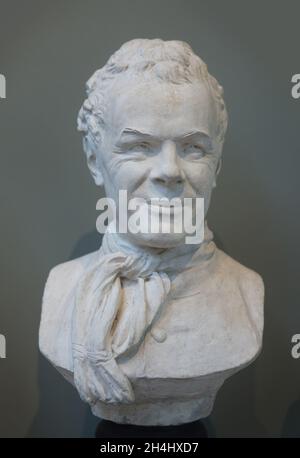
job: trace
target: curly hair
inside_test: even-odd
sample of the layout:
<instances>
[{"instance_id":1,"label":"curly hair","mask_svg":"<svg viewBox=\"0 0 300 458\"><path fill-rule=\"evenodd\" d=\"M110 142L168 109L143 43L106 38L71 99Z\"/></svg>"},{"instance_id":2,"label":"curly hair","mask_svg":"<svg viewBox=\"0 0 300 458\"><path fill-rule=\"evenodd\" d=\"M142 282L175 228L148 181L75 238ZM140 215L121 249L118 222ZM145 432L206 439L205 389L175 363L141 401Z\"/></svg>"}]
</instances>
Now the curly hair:
<instances>
[{"instance_id":1,"label":"curly hair","mask_svg":"<svg viewBox=\"0 0 300 458\"><path fill-rule=\"evenodd\" d=\"M101 131L104 125L105 112L107 104L106 96L109 88L120 75L130 78L137 77L147 80L154 80L176 84L192 83L201 81L207 86L216 104L218 125L217 132L217 142L223 144L227 127L227 113L225 103L223 99L223 89L214 77L209 74L206 65L193 51L187 43L180 41L164 41L160 39L134 39L125 43L112 55L104 66L93 74L86 84L87 97L78 113L78 130L84 133L84 150L87 142L90 145L97 145L101 140Z\"/></svg>"}]
</instances>

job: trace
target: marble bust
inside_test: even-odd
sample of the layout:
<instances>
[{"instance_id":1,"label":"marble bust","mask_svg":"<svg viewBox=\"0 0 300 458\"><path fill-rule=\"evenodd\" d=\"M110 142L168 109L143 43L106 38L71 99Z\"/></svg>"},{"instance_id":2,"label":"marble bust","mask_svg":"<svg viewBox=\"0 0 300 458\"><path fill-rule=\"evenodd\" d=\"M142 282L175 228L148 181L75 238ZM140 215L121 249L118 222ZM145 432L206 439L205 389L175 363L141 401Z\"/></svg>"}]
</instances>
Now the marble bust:
<instances>
[{"instance_id":1,"label":"marble bust","mask_svg":"<svg viewBox=\"0 0 300 458\"><path fill-rule=\"evenodd\" d=\"M184 244L184 233L113 233L109 229L105 232L100 250L56 266L50 272L44 291L39 341L41 353L76 387L82 400L89 403L95 415L115 422L142 425L168 425L189 422L208 416L212 410L216 394L226 379L252 362L260 352L262 344L264 287L261 277L217 248L205 220L204 238L200 244ZM129 198L176 197L203 197L205 216L220 168L222 151L227 125L227 117L222 88L209 73L205 64L185 42L136 39L123 44L110 58L104 67L94 73L87 83L87 97L78 115L78 128L83 134L83 146L89 168L96 184L104 187L107 196L117 201L119 189L126 190Z\"/></svg>"}]
</instances>

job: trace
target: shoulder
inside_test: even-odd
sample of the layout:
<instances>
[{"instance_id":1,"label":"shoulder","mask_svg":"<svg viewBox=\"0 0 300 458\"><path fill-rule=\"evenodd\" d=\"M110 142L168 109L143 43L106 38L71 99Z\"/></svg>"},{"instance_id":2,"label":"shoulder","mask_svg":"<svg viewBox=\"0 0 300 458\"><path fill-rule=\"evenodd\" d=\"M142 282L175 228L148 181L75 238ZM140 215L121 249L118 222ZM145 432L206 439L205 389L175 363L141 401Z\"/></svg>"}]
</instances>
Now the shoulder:
<instances>
[{"instance_id":1,"label":"shoulder","mask_svg":"<svg viewBox=\"0 0 300 458\"><path fill-rule=\"evenodd\" d=\"M99 255L99 251L95 251L69 261L64 262L55 266L50 270L49 274L48 279L56 279L60 277L72 278L73 275L79 275L88 267L94 262L95 262L98 255Z\"/></svg>"},{"instance_id":2,"label":"shoulder","mask_svg":"<svg viewBox=\"0 0 300 458\"><path fill-rule=\"evenodd\" d=\"M42 302L42 310L39 334L39 346L42 353L56 366L70 370L72 369L71 346L71 330L72 316L74 307L75 289L78 282L84 271L96 261L99 252L97 251L76 259L59 264L51 269L48 275L44 290Z\"/></svg>"},{"instance_id":3,"label":"shoulder","mask_svg":"<svg viewBox=\"0 0 300 458\"><path fill-rule=\"evenodd\" d=\"M256 287L263 292L264 288L264 284L262 278L258 273L251 269L243 265L237 261L221 250L217 249L218 250L219 260L218 264L223 268L225 273L232 275L247 288L247 286L252 287Z\"/></svg>"},{"instance_id":4,"label":"shoulder","mask_svg":"<svg viewBox=\"0 0 300 458\"><path fill-rule=\"evenodd\" d=\"M44 312L51 311L54 313L54 310L61 308L65 300L72 294L77 284L79 279L87 268L93 264L96 260L99 252L96 251L80 257L57 265L50 270L45 286L44 291L42 305L42 316Z\"/></svg>"},{"instance_id":5,"label":"shoulder","mask_svg":"<svg viewBox=\"0 0 300 458\"><path fill-rule=\"evenodd\" d=\"M219 261L218 263L220 268L224 271L224 275L228 276L232 276L239 284L245 294L249 294L251 292L255 293L256 296L262 300L263 300L264 296L264 284L262 278L258 273L251 269L243 265L228 255L224 252L218 248Z\"/></svg>"},{"instance_id":6,"label":"shoulder","mask_svg":"<svg viewBox=\"0 0 300 458\"><path fill-rule=\"evenodd\" d=\"M262 277L258 273L235 260L221 250L218 249L218 267L221 271L223 277L227 278L231 277L236 284L244 301L250 321L256 330L258 339L261 340L263 331L264 309L264 285Z\"/></svg>"}]
</instances>

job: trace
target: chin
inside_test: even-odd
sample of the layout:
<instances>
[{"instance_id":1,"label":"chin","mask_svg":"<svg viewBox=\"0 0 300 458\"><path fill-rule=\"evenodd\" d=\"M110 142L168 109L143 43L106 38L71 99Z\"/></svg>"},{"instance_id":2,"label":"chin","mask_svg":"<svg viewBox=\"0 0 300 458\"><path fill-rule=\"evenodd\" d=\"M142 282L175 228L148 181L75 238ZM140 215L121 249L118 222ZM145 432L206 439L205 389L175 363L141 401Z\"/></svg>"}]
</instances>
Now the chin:
<instances>
[{"instance_id":1,"label":"chin","mask_svg":"<svg viewBox=\"0 0 300 458\"><path fill-rule=\"evenodd\" d=\"M159 233L155 234L151 233L139 233L135 234L130 234L130 239L137 245L163 249L176 247L185 243L186 234L180 233L167 233L169 234Z\"/></svg>"}]
</instances>

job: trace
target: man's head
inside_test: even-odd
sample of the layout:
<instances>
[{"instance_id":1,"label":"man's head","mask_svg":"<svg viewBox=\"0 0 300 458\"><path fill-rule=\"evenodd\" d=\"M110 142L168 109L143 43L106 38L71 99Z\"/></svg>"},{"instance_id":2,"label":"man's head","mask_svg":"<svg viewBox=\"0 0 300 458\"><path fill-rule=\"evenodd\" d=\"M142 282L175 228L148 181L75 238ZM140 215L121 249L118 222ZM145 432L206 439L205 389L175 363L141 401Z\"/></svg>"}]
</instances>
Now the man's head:
<instances>
[{"instance_id":1,"label":"man's head","mask_svg":"<svg viewBox=\"0 0 300 458\"><path fill-rule=\"evenodd\" d=\"M117 202L119 189L127 189L128 198L139 197L148 200L154 197L180 198L191 197L203 197L207 211L219 166L224 138L227 126L227 114L222 95L222 88L208 72L205 64L185 42L137 39L126 43L112 55L105 66L96 72L87 83L87 98L79 112L78 121L78 129L84 133L84 147L89 167L97 185L104 185L107 197L113 197ZM159 236L156 243L160 244Z\"/></svg>"}]
</instances>

